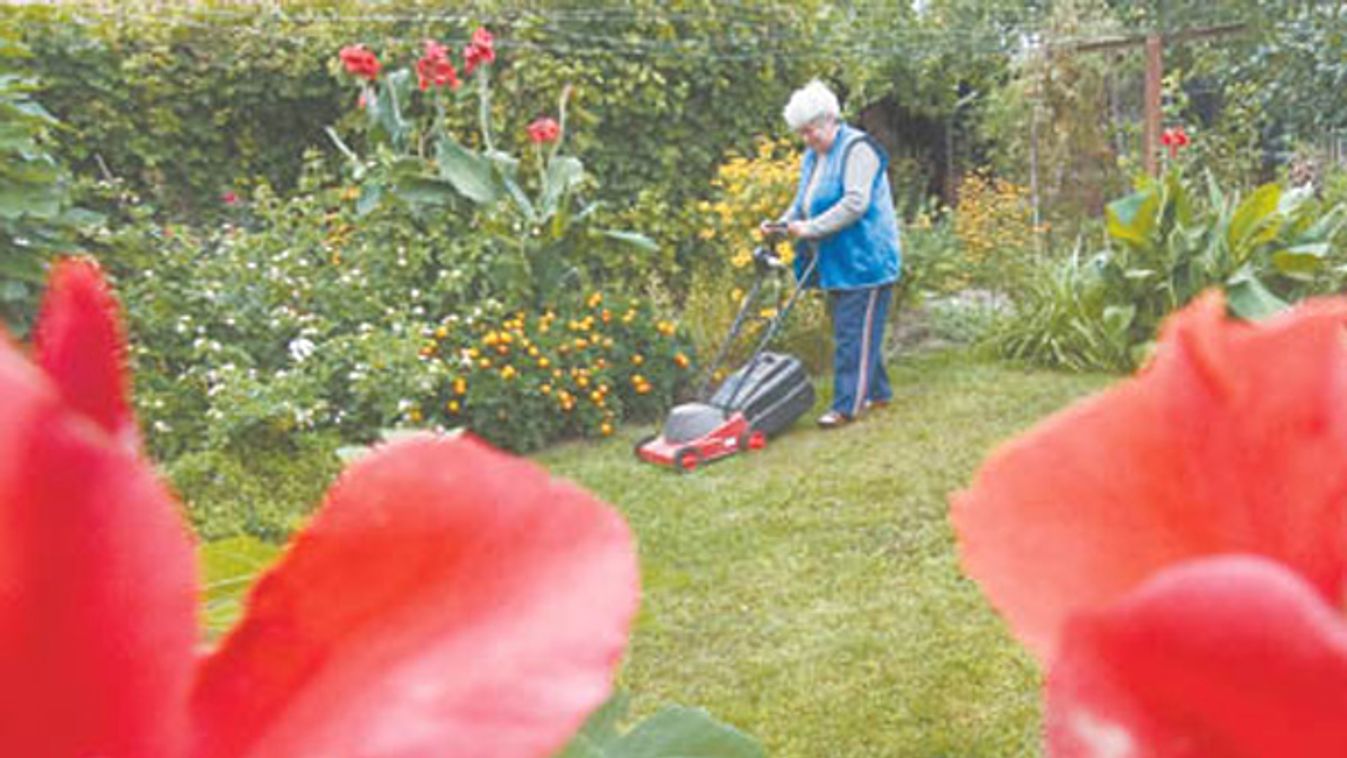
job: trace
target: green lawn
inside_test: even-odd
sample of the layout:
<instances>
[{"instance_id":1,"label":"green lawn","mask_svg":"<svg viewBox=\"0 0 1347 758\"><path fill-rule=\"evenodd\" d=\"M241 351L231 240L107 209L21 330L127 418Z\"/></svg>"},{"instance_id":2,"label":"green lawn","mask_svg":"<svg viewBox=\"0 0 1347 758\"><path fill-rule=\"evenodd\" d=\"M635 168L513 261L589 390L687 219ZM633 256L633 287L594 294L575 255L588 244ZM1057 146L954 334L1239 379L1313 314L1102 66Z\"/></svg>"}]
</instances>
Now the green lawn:
<instances>
[{"instance_id":1,"label":"green lawn","mask_svg":"<svg viewBox=\"0 0 1347 758\"><path fill-rule=\"evenodd\" d=\"M971 583L960 576L947 518L947 493L964 485L989 448L1048 413L1109 382L1109 377L1069 375L1015 368L954 352L905 359L894 370L896 404L842 430L823 432L811 428L812 414L762 452L721 461L687 476L633 461L631 443L646 430L633 428L609 442L564 444L537 457L554 472L585 485L624 511L639 540L643 573L643 605L620 681L641 715L668 701L700 706L761 739L772 756L1013 756L1039 754L1038 678L1034 668Z\"/></svg>"}]
</instances>

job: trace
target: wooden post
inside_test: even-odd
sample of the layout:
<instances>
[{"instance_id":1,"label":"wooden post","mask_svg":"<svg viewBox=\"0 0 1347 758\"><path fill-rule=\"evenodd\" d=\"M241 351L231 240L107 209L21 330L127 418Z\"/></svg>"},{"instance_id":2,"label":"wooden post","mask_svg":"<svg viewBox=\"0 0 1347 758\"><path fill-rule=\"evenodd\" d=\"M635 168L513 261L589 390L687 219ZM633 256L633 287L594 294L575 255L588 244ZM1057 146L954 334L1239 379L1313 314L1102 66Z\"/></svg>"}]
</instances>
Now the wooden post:
<instances>
[{"instance_id":1,"label":"wooden post","mask_svg":"<svg viewBox=\"0 0 1347 758\"><path fill-rule=\"evenodd\" d=\"M1145 171L1153 176L1158 176L1158 159L1162 112L1161 108L1162 84L1162 37L1157 33L1148 34L1145 41L1146 57L1143 146Z\"/></svg>"}]
</instances>

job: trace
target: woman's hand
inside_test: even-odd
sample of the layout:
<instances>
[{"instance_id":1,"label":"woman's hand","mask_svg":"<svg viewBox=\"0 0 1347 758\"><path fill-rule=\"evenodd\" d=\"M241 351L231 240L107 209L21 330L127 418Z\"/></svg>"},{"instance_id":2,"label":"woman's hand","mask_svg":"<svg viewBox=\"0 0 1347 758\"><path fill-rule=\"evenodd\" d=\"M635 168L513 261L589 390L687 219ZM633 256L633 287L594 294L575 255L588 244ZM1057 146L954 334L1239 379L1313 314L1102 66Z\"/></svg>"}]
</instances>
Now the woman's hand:
<instances>
[{"instance_id":1,"label":"woman's hand","mask_svg":"<svg viewBox=\"0 0 1347 758\"><path fill-rule=\"evenodd\" d=\"M807 225L804 221L790 221L786 226L786 230L789 235L796 238L802 238L806 236L807 230Z\"/></svg>"}]
</instances>

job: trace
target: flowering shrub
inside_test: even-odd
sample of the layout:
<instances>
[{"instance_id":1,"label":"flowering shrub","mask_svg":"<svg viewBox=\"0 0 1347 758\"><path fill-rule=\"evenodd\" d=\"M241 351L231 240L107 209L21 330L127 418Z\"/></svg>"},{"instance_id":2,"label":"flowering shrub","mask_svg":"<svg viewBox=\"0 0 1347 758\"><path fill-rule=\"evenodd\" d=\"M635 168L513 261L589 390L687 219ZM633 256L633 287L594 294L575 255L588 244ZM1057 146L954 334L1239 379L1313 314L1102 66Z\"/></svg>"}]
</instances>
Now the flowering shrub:
<instances>
[{"instance_id":1,"label":"flowering shrub","mask_svg":"<svg viewBox=\"0 0 1347 758\"><path fill-rule=\"evenodd\" d=\"M760 136L756 141L754 153L748 156L730 154L719 166L712 184L714 191L713 199L698 205L704 225L699 233L701 239L715 243L728 257L735 268L743 269L750 265L754 248L761 242L758 226L762 221L777 218L789 205L794 195L799 178L800 151L796 143L788 138L776 140ZM783 258L788 262L794 251L782 247Z\"/></svg>"},{"instance_id":2,"label":"flowering shrub","mask_svg":"<svg viewBox=\"0 0 1347 758\"><path fill-rule=\"evenodd\" d=\"M465 426L494 443L515 450L531 450L562 436L608 436L624 418L651 419L663 411L692 376L692 346L671 321L658 319L649 302L635 298L616 302L595 291L577 308L537 313L517 312L502 318L465 318L453 313L423 330L424 341L420 351L429 372L437 378L437 391L405 407L404 421L413 424L436 422L445 426Z\"/></svg>"},{"instance_id":3,"label":"flowering shrub","mask_svg":"<svg viewBox=\"0 0 1347 758\"><path fill-rule=\"evenodd\" d=\"M984 288L1004 292L1010 291L1024 279L1030 260L1044 228L1034 227L1028 188L982 172L973 172L966 176L959 185L958 200L953 220L954 231L962 247L961 267L966 277L965 286Z\"/></svg>"},{"instance_id":4,"label":"flowering shrub","mask_svg":"<svg viewBox=\"0 0 1347 758\"><path fill-rule=\"evenodd\" d=\"M528 462L508 457L474 440L423 435L379 448L355 463L329 492L323 508L275 568L254 587L243 618L218 646L205 654L198 648L196 557L174 501L141 451L123 364L125 346L112 299L92 264L68 263L57 269L39 320L33 364L8 343L0 344L0 449L24 452L0 470L8 566L22 580L7 591L0 626L7 645L0 667L6 682L47 683L11 692L0 712L0 751L7 755L235 756L240 755L554 755L606 698L637 607L639 582L632 535L614 510Z\"/></svg>"},{"instance_id":5,"label":"flowering shrub","mask_svg":"<svg viewBox=\"0 0 1347 758\"><path fill-rule=\"evenodd\" d=\"M730 153L719 166L713 182L713 199L698 203L695 209L700 223L699 238L714 251L714 259L699 262L693 274L684 314L700 355L714 355L740 308L754 273L751 264L754 249L763 244L758 226L762 221L776 218L787 209L798 184L799 148L791 139L775 140L763 137L756 140L754 153L746 156ZM830 332L822 299L806 295L797 302L775 346L800 357L814 373L823 370L831 359ZM754 316L760 319L747 324L739 350L730 354L730 364L743 357L763 328L762 319L774 315L776 306L784 301L785 292L776 292L777 298L762 299ZM794 257L793 245L778 244L777 254L788 264Z\"/></svg>"},{"instance_id":6,"label":"flowering shrub","mask_svg":"<svg viewBox=\"0 0 1347 758\"><path fill-rule=\"evenodd\" d=\"M1230 321L1220 293L1204 295L1168 321L1148 369L1113 389L1055 415L991 455L968 490L953 496L951 512L965 568L1046 671L1047 752L1056 757L1118 755L1170 758L1247 755L1337 756L1347 742L1347 628L1342 607L1347 571L1347 497L1347 343L1343 339L1347 300L1308 301L1264 323Z\"/></svg>"}]
</instances>

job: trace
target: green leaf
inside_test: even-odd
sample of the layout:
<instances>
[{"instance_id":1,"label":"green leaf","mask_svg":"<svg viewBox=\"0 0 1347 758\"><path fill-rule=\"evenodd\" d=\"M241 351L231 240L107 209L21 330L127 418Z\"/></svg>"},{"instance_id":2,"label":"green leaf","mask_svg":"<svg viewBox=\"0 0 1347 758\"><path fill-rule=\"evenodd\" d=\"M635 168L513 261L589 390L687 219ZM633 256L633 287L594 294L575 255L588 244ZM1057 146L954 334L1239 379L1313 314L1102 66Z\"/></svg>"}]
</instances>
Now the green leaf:
<instances>
[{"instance_id":1,"label":"green leaf","mask_svg":"<svg viewBox=\"0 0 1347 758\"><path fill-rule=\"evenodd\" d=\"M1119 306L1114 304L1104 308L1102 318L1105 327L1112 334L1122 334L1130 327L1135 318L1137 310L1134 305Z\"/></svg>"},{"instance_id":2,"label":"green leaf","mask_svg":"<svg viewBox=\"0 0 1347 758\"><path fill-rule=\"evenodd\" d=\"M356 204L356 210L357 216L363 217L377 208L382 199L384 192L384 187L380 184L373 182L366 182L360 187L361 192Z\"/></svg>"},{"instance_id":3,"label":"green leaf","mask_svg":"<svg viewBox=\"0 0 1347 758\"><path fill-rule=\"evenodd\" d=\"M1279 273L1294 277L1308 277L1317 272L1323 267L1326 257L1330 251L1330 245L1326 243L1308 243L1287 248L1276 252L1272 257L1273 266Z\"/></svg>"},{"instance_id":4,"label":"green leaf","mask_svg":"<svg viewBox=\"0 0 1347 758\"><path fill-rule=\"evenodd\" d=\"M203 620L210 634L215 637L227 630L241 613L244 596L258 577L275 561L280 551L278 547L247 536L205 543L198 551L203 578Z\"/></svg>"},{"instance_id":5,"label":"green leaf","mask_svg":"<svg viewBox=\"0 0 1347 758\"><path fill-rule=\"evenodd\" d=\"M714 721L705 710L680 706L667 706L639 724L608 751L606 755L623 758L761 758L766 754L756 740L730 726Z\"/></svg>"},{"instance_id":6,"label":"green leaf","mask_svg":"<svg viewBox=\"0 0 1347 758\"><path fill-rule=\"evenodd\" d=\"M395 191L398 196L414 204L419 204L440 206L449 205L458 194L453 185L441 180L429 177L409 175L403 175L395 177Z\"/></svg>"},{"instance_id":7,"label":"green leaf","mask_svg":"<svg viewBox=\"0 0 1347 758\"><path fill-rule=\"evenodd\" d=\"M376 98L374 106L370 108L370 115L377 125L383 129L396 149L401 149L411 125L403 116L401 103L408 101L411 89L411 75L409 70L404 68L392 72L385 77Z\"/></svg>"},{"instance_id":8,"label":"green leaf","mask_svg":"<svg viewBox=\"0 0 1347 758\"><path fill-rule=\"evenodd\" d=\"M1156 214L1160 200L1159 194L1153 189L1133 193L1108 204L1106 208L1107 230L1110 237L1142 248L1150 243L1149 237L1155 226Z\"/></svg>"},{"instance_id":9,"label":"green leaf","mask_svg":"<svg viewBox=\"0 0 1347 758\"><path fill-rule=\"evenodd\" d=\"M479 204L492 204L500 198L503 188L496 175L489 159L467 149L447 135L441 135L437 142L436 151L436 159L441 177L451 183L460 194Z\"/></svg>"},{"instance_id":10,"label":"green leaf","mask_svg":"<svg viewBox=\"0 0 1347 758\"><path fill-rule=\"evenodd\" d=\"M53 187L36 187L20 185L0 186L0 219L16 219L22 216L30 216L45 219L52 219L59 215L61 208L62 194Z\"/></svg>"},{"instance_id":11,"label":"green leaf","mask_svg":"<svg viewBox=\"0 0 1347 758\"><path fill-rule=\"evenodd\" d=\"M576 158L569 156L560 156L549 162L543 181L543 186L537 206L540 217L546 219L555 212L561 199L580 183L584 175L583 164Z\"/></svg>"},{"instance_id":12,"label":"green leaf","mask_svg":"<svg viewBox=\"0 0 1347 758\"><path fill-rule=\"evenodd\" d=\"M1227 300L1230 311L1239 318L1254 320L1265 318L1287 309L1289 305L1271 292L1259 279L1245 268L1229 280L1226 286Z\"/></svg>"},{"instance_id":13,"label":"green leaf","mask_svg":"<svg viewBox=\"0 0 1347 758\"><path fill-rule=\"evenodd\" d=\"M618 732L618 725L628 711L629 699L626 694L619 691L589 717L580 731L556 758L760 758L766 754L756 740L734 728L716 721L703 710L678 706L667 706L639 723L624 735Z\"/></svg>"},{"instance_id":14,"label":"green leaf","mask_svg":"<svg viewBox=\"0 0 1347 758\"><path fill-rule=\"evenodd\" d=\"M635 232L616 230L599 230L599 234L605 237L637 248L650 253L658 252L658 244L650 238L642 234Z\"/></svg>"},{"instance_id":15,"label":"green leaf","mask_svg":"<svg viewBox=\"0 0 1347 758\"><path fill-rule=\"evenodd\" d=\"M1281 193L1281 187L1273 182L1258 188L1238 205L1232 216L1227 234L1227 242L1237 262L1245 259L1249 248L1270 240L1275 237L1279 229L1281 219L1277 214Z\"/></svg>"}]
</instances>

